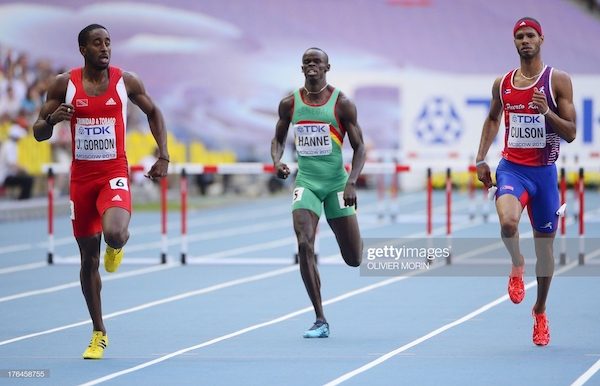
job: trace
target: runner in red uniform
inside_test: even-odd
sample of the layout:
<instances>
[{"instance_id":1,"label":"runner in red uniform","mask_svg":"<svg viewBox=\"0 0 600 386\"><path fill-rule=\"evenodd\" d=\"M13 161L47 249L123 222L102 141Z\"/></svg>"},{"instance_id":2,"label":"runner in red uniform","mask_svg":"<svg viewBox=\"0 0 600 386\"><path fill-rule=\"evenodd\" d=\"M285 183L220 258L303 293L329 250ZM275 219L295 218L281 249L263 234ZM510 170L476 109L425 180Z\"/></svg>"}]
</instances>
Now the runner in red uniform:
<instances>
[{"instance_id":1,"label":"runner in red uniform","mask_svg":"<svg viewBox=\"0 0 600 386\"><path fill-rule=\"evenodd\" d=\"M513 303L520 303L525 295L523 278L524 270L524 259L520 252L518 227L523 209L527 207L533 231L536 255L537 298L533 310L534 321L533 342L537 345L548 345L550 338L546 309L546 301L554 269L553 243L556 233L558 218L557 212L560 206L555 162L559 155L560 138L570 143L575 139L576 131L572 84L568 74L545 65L540 53L544 38L540 24L533 18L522 18L515 25L513 31L515 45L520 56L520 67L495 80L492 90L492 97L489 114L484 123L476 162L478 177L489 189L492 185L490 169L485 160L488 151L498 132L503 112L506 130L504 151L496 172L497 190L496 206L501 228L501 236L512 259L512 271L509 276L508 293Z\"/></svg>"},{"instance_id":2,"label":"runner in red uniform","mask_svg":"<svg viewBox=\"0 0 600 386\"><path fill-rule=\"evenodd\" d=\"M59 75L52 81L47 94L47 99L33 128L35 138L39 141L48 140L52 135L54 125L63 120L70 120L73 158L71 170L70 198L73 229L81 254L81 264L80 277L82 289L93 324L93 335L91 343L82 356L86 359L100 359L108 342L101 309L101 278L98 272L102 234L106 243L104 259L105 268L109 273L117 270L123 255L122 249L129 237L128 228L131 216L131 197L129 187L129 174L125 148L127 100L131 100L147 115L150 128L158 146L159 157L146 176L151 179L167 176L169 158L167 143L167 131L161 111L146 92L143 83L137 75L109 65L111 52L109 32L102 25L92 24L83 29L79 35L79 49L84 59L84 66Z\"/></svg>"}]
</instances>

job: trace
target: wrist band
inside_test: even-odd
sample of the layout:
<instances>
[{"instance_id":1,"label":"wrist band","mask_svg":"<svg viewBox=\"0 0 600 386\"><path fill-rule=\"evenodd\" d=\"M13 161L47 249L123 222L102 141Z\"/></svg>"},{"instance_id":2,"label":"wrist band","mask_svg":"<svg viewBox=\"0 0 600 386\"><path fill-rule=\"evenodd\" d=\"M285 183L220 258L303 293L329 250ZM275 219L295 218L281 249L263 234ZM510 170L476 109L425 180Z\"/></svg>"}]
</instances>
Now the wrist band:
<instances>
[{"instance_id":1,"label":"wrist band","mask_svg":"<svg viewBox=\"0 0 600 386\"><path fill-rule=\"evenodd\" d=\"M546 111L547 112L542 113L542 115L546 116L547 114L550 110L549 105Z\"/></svg>"},{"instance_id":2,"label":"wrist band","mask_svg":"<svg viewBox=\"0 0 600 386\"><path fill-rule=\"evenodd\" d=\"M476 167L481 165L486 164L486 161L484 160L483 160L476 162L475 167L476 165Z\"/></svg>"},{"instance_id":3,"label":"wrist band","mask_svg":"<svg viewBox=\"0 0 600 386\"><path fill-rule=\"evenodd\" d=\"M163 160L169 163L171 161L169 159L162 157L158 157L158 159Z\"/></svg>"}]
</instances>

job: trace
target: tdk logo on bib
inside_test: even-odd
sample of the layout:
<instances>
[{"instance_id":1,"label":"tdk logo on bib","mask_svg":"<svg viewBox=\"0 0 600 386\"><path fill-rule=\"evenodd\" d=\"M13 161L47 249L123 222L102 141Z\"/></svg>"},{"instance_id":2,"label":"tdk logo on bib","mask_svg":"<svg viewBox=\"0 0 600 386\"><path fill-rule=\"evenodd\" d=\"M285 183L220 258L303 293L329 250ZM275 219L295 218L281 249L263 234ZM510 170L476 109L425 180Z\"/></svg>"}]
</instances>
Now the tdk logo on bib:
<instances>
[{"instance_id":1,"label":"tdk logo on bib","mask_svg":"<svg viewBox=\"0 0 600 386\"><path fill-rule=\"evenodd\" d=\"M512 118L512 121L518 123L531 124L533 123L538 124L542 124L541 118L540 115L536 115L528 114L524 115L516 114L511 114Z\"/></svg>"},{"instance_id":2,"label":"tdk logo on bib","mask_svg":"<svg viewBox=\"0 0 600 386\"><path fill-rule=\"evenodd\" d=\"M111 134L110 130L110 126L85 127L80 126L79 129L79 133L83 135L102 135Z\"/></svg>"},{"instance_id":3,"label":"tdk logo on bib","mask_svg":"<svg viewBox=\"0 0 600 386\"><path fill-rule=\"evenodd\" d=\"M297 128L297 132L300 133L325 133L327 125L305 125L307 124L300 126Z\"/></svg>"}]
</instances>

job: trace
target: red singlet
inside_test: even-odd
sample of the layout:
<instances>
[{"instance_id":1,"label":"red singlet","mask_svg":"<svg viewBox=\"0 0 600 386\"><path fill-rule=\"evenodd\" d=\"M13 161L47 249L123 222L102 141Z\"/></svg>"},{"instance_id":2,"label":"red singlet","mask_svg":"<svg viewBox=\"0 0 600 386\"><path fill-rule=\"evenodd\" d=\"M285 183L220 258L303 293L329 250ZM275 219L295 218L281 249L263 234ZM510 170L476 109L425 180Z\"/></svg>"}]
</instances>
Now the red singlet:
<instances>
[{"instance_id":1,"label":"red singlet","mask_svg":"<svg viewBox=\"0 0 600 386\"><path fill-rule=\"evenodd\" d=\"M109 85L107 90L99 96L88 96L84 90L82 80L82 68L73 69L70 73L70 77L65 100L74 106L74 113L70 122L71 130L73 159L72 163L70 192L71 202L71 216L75 238L86 237L102 231L102 216L108 207L121 207L131 212L131 196L129 188L129 175L125 148L127 107L127 92L120 68L109 67Z\"/></svg>"}]
</instances>

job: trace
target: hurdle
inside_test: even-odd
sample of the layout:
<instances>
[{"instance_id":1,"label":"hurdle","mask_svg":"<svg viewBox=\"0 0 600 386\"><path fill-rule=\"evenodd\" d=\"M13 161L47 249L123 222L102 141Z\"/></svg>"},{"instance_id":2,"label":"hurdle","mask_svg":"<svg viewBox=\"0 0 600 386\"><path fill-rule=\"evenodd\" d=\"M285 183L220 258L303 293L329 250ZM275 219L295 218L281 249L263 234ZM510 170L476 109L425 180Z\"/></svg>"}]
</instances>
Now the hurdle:
<instances>
[{"instance_id":1,"label":"hurdle","mask_svg":"<svg viewBox=\"0 0 600 386\"><path fill-rule=\"evenodd\" d=\"M272 174L276 172L272 164L265 164L258 162L247 162L245 163L205 164L193 163L177 163L172 165L174 173L181 175L181 183L180 187L181 199L181 264L187 264L191 263L188 253L189 249L187 234L187 202L188 182L187 175L192 174L261 174L268 173ZM409 165L404 165L393 162L382 163L368 162L364 166L360 174L395 174L410 171ZM297 171L298 167L297 163L288 163L287 165L292 174ZM320 243L317 238L315 241L315 253ZM347 171L351 170L351 165L343 165ZM294 262L297 263L297 250L296 248Z\"/></svg>"},{"instance_id":2,"label":"hurdle","mask_svg":"<svg viewBox=\"0 0 600 386\"><path fill-rule=\"evenodd\" d=\"M427 168L427 175L426 192L427 196L426 207L426 233L430 239L432 235L432 223L433 201L433 191L432 176L432 172L431 168Z\"/></svg>"},{"instance_id":3,"label":"hurdle","mask_svg":"<svg viewBox=\"0 0 600 386\"><path fill-rule=\"evenodd\" d=\"M448 241L448 245L450 245L452 236L452 197L453 189L452 170L449 166L445 172L445 187L446 209L446 237ZM475 165L468 165L469 178L468 187L469 204L468 209L470 221L475 220L477 209L477 190L475 184L476 171L477 169ZM433 209L433 195L432 168L427 168L427 183L426 187L427 195L427 202L426 206L427 214L427 223L426 230L428 239L432 237ZM482 190L483 195L481 211L483 215L483 221L487 222L489 217L490 205L493 200L489 196L488 190L483 185ZM447 264L451 264L451 253L447 259Z\"/></svg>"},{"instance_id":4,"label":"hurdle","mask_svg":"<svg viewBox=\"0 0 600 386\"><path fill-rule=\"evenodd\" d=\"M585 190L584 171L583 167L580 167L579 170L578 189L579 205L579 217L578 215L579 223L579 250L578 261L579 265L584 265L585 261L584 230L584 202Z\"/></svg>"},{"instance_id":5,"label":"hurdle","mask_svg":"<svg viewBox=\"0 0 600 386\"><path fill-rule=\"evenodd\" d=\"M446 184L445 188L446 196L446 233L447 245L450 246L451 244L451 237L452 229L451 231L452 221L451 217L452 199L452 184L451 169L447 167L446 174ZM446 260L447 264L451 264L452 259L452 255L450 252Z\"/></svg>"},{"instance_id":6,"label":"hurdle","mask_svg":"<svg viewBox=\"0 0 600 386\"><path fill-rule=\"evenodd\" d=\"M168 181L166 177L160 179L161 189L161 252L160 256L161 264L166 264L167 260L168 248L167 220L167 201Z\"/></svg>"},{"instance_id":7,"label":"hurdle","mask_svg":"<svg viewBox=\"0 0 600 386\"><path fill-rule=\"evenodd\" d=\"M47 217L48 233L47 264L51 265L62 262L64 258L56 256L55 247L54 220L54 203L55 199L54 195L55 177L56 174L70 174L71 164L65 163L47 163L42 165L42 171L47 177L47 199L48 213ZM161 249L159 259L161 264L167 264L168 247L167 224L167 196L168 182L166 178L161 178ZM130 168L130 173L138 171L144 171L144 167L140 165L132 165Z\"/></svg>"},{"instance_id":8,"label":"hurdle","mask_svg":"<svg viewBox=\"0 0 600 386\"><path fill-rule=\"evenodd\" d=\"M54 264L55 260L55 247L54 224L54 196L55 174L65 174L70 172L70 164L42 164L42 172L47 175L47 188L48 210L47 222L48 236L47 263L50 265Z\"/></svg>"},{"instance_id":9,"label":"hurdle","mask_svg":"<svg viewBox=\"0 0 600 386\"><path fill-rule=\"evenodd\" d=\"M53 264L54 250L55 246L54 231L54 199L53 195L54 189L54 173L52 168L50 167L47 172L47 184L48 206L48 245L47 260L48 264Z\"/></svg>"},{"instance_id":10,"label":"hurdle","mask_svg":"<svg viewBox=\"0 0 600 386\"><path fill-rule=\"evenodd\" d=\"M560 246L559 264L565 265L567 261L566 244L566 215L560 216L560 241L561 239ZM566 172L564 166L560 170L560 180L559 184L560 188L560 200L562 203L566 203Z\"/></svg>"},{"instance_id":11,"label":"hurdle","mask_svg":"<svg viewBox=\"0 0 600 386\"><path fill-rule=\"evenodd\" d=\"M585 209L585 174L584 167L579 167L578 171L577 178L573 185L573 204L574 218L578 224L578 265L585 265L585 221L584 217ZM560 215L560 247L559 264L563 265L567 264L566 222L566 214ZM567 201L567 192L566 171L563 166L560 170L559 180L560 194L560 199L564 206Z\"/></svg>"},{"instance_id":12,"label":"hurdle","mask_svg":"<svg viewBox=\"0 0 600 386\"><path fill-rule=\"evenodd\" d=\"M244 163L209 164L189 163L176 163L172 165L172 172L181 176L180 185L181 215L181 231L180 260L182 264L189 264L193 262L188 255L189 251L187 228L187 214L188 186L189 182L187 176L198 174L252 174L275 173L274 166L269 164L265 164L258 162L248 162ZM288 166L292 173L297 169L297 164L291 162Z\"/></svg>"},{"instance_id":13,"label":"hurdle","mask_svg":"<svg viewBox=\"0 0 600 386\"><path fill-rule=\"evenodd\" d=\"M401 173L410 171L410 167L394 161L391 164L396 166L391 168L389 163L382 162L376 163L369 163L369 167L368 172L363 171L361 174L377 174L377 207L378 217L381 221L385 218L386 200L386 193L389 189L386 185L386 176L390 176L389 194L390 198L389 213L392 221L396 222L398 218L398 206L399 202L398 198L399 192L399 174ZM381 169L377 170L374 165L385 165Z\"/></svg>"},{"instance_id":14,"label":"hurdle","mask_svg":"<svg viewBox=\"0 0 600 386\"><path fill-rule=\"evenodd\" d=\"M575 221L578 221L579 216L580 212L579 198L580 195L578 187L578 174L577 174L579 162L579 157L580 156L576 155L572 158L574 159L573 164L571 167L570 174L576 174L574 183L573 184L573 209L572 214Z\"/></svg>"},{"instance_id":15,"label":"hurdle","mask_svg":"<svg viewBox=\"0 0 600 386\"><path fill-rule=\"evenodd\" d=\"M432 168L428 166L427 171L426 192L427 196L426 205L426 232L429 245L431 246L432 235L433 231L433 191L432 172ZM452 185L451 168L446 168L445 188L446 210L445 222L447 245L451 245L452 221L451 209L452 205ZM446 259L446 264L451 264L451 252Z\"/></svg>"},{"instance_id":16,"label":"hurdle","mask_svg":"<svg viewBox=\"0 0 600 386\"><path fill-rule=\"evenodd\" d=\"M181 253L180 258L182 264L186 264L187 254L188 250L187 229L187 202L188 188L187 173L184 167L180 172L181 176L180 183L181 205Z\"/></svg>"}]
</instances>

